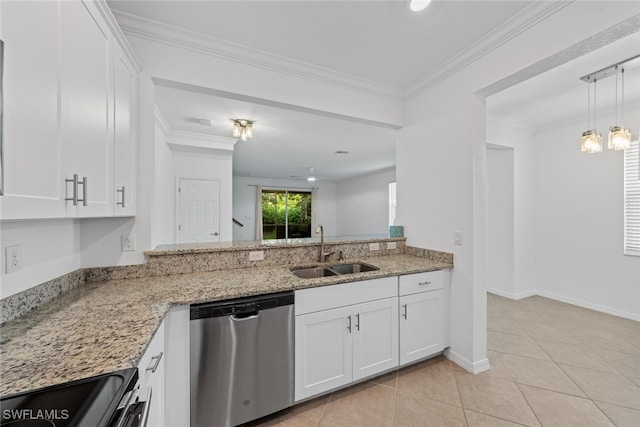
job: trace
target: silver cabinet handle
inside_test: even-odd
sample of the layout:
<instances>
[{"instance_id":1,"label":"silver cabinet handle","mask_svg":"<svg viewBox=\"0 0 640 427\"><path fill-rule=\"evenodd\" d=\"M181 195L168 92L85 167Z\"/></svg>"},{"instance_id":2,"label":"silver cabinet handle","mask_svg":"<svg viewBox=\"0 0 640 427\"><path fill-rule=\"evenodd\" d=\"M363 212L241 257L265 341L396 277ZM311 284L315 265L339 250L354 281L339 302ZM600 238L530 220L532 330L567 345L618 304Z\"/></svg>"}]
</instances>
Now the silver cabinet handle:
<instances>
[{"instance_id":1,"label":"silver cabinet handle","mask_svg":"<svg viewBox=\"0 0 640 427\"><path fill-rule=\"evenodd\" d=\"M72 201L73 206L77 206L78 200L77 186L78 184L78 174L74 174L72 179L65 179L65 184L71 182L72 184L72 196L71 198L67 197L65 197L65 201ZM66 187L65 189L65 194L66 192Z\"/></svg>"},{"instance_id":2,"label":"silver cabinet handle","mask_svg":"<svg viewBox=\"0 0 640 427\"><path fill-rule=\"evenodd\" d=\"M146 371L150 371L153 373L155 373L163 356L163 352L161 352L157 355L152 357L151 359L151 363L146 369Z\"/></svg>"},{"instance_id":3,"label":"silver cabinet handle","mask_svg":"<svg viewBox=\"0 0 640 427\"><path fill-rule=\"evenodd\" d=\"M73 205L76 206L78 205L78 202L82 202L83 206L87 206L87 177L83 177L82 181L80 183L78 174L74 174L72 179L65 179L65 183L72 182L72 198L65 197L65 201L72 201ZM83 185L83 195L82 199L78 199L78 185Z\"/></svg>"},{"instance_id":4,"label":"silver cabinet handle","mask_svg":"<svg viewBox=\"0 0 640 427\"><path fill-rule=\"evenodd\" d=\"M423 282L418 282L418 285L421 286L429 285L433 282L427 281Z\"/></svg>"},{"instance_id":5,"label":"silver cabinet handle","mask_svg":"<svg viewBox=\"0 0 640 427\"><path fill-rule=\"evenodd\" d=\"M356 315L356 328L359 332L360 330L360 315L358 312Z\"/></svg>"},{"instance_id":6,"label":"silver cabinet handle","mask_svg":"<svg viewBox=\"0 0 640 427\"><path fill-rule=\"evenodd\" d=\"M352 330L352 317L350 314L348 317L347 315L348 322L347 329L350 334Z\"/></svg>"},{"instance_id":7,"label":"silver cabinet handle","mask_svg":"<svg viewBox=\"0 0 640 427\"><path fill-rule=\"evenodd\" d=\"M87 177L83 177L82 182L78 182L77 185L82 185L83 189L83 195L82 199L78 199L77 201L81 201L83 205L83 206L87 206L87 181L88 181Z\"/></svg>"},{"instance_id":8,"label":"silver cabinet handle","mask_svg":"<svg viewBox=\"0 0 640 427\"><path fill-rule=\"evenodd\" d=\"M220 234L218 232L214 232L214 233L209 234L213 236L217 236Z\"/></svg>"},{"instance_id":9,"label":"silver cabinet handle","mask_svg":"<svg viewBox=\"0 0 640 427\"><path fill-rule=\"evenodd\" d=\"M403 309L403 315L402 315L406 321L407 317L407 304L404 304L402 305Z\"/></svg>"},{"instance_id":10,"label":"silver cabinet handle","mask_svg":"<svg viewBox=\"0 0 640 427\"><path fill-rule=\"evenodd\" d=\"M121 189L117 189L117 193L121 193L121 201L116 203L116 205L121 205L123 209L124 207L125 209L125 186L122 186Z\"/></svg>"}]
</instances>

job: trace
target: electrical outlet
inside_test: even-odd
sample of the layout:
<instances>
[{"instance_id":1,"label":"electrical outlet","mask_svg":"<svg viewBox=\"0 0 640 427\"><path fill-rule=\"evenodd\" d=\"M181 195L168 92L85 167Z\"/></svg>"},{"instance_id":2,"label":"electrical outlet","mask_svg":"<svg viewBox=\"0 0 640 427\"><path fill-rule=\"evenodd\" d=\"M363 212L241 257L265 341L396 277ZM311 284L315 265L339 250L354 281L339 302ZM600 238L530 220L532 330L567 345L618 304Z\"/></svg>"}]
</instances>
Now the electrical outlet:
<instances>
[{"instance_id":1,"label":"electrical outlet","mask_svg":"<svg viewBox=\"0 0 640 427\"><path fill-rule=\"evenodd\" d=\"M249 260L252 261L259 261L264 260L264 251L250 251L249 254Z\"/></svg>"},{"instance_id":2,"label":"electrical outlet","mask_svg":"<svg viewBox=\"0 0 640 427\"><path fill-rule=\"evenodd\" d=\"M393 250L397 248L397 246L396 242L388 242L387 245L387 249L389 250Z\"/></svg>"},{"instance_id":3,"label":"electrical outlet","mask_svg":"<svg viewBox=\"0 0 640 427\"><path fill-rule=\"evenodd\" d=\"M135 251L136 247L135 240L135 234L130 234L128 235L121 235L121 249L123 252L126 251Z\"/></svg>"},{"instance_id":4,"label":"electrical outlet","mask_svg":"<svg viewBox=\"0 0 640 427\"><path fill-rule=\"evenodd\" d=\"M5 268L6 274L12 273L18 271L22 269L22 258L21 245L14 245L5 247Z\"/></svg>"},{"instance_id":5,"label":"electrical outlet","mask_svg":"<svg viewBox=\"0 0 640 427\"><path fill-rule=\"evenodd\" d=\"M371 251L375 251L380 250L380 244L378 243L370 243L369 246L369 250Z\"/></svg>"}]
</instances>

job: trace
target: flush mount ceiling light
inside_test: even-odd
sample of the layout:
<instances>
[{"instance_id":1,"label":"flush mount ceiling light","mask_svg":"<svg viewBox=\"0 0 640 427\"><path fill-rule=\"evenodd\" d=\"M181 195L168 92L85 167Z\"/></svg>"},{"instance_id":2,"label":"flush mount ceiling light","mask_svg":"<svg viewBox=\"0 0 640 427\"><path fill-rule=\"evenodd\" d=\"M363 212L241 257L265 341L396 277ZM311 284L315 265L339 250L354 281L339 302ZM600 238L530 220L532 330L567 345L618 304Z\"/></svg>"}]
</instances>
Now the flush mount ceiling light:
<instances>
[{"instance_id":1,"label":"flush mount ceiling light","mask_svg":"<svg viewBox=\"0 0 640 427\"><path fill-rule=\"evenodd\" d=\"M243 141L253 138L253 126L255 122L247 119L231 119L233 122L233 137L238 138Z\"/></svg>"},{"instance_id":2,"label":"flush mount ceiling light","mask_svg":"<svg viewBox=\"0 0 640 427\"><path fill-rule=\"evenodd\" d=\"M612 75L616 75L615 92L615 100L616 124L609 127L608 142L608 148L617 151L621 151L630 147L631 141L631 134L630 129L624 127L622 123L624 120L624 69L623 65L640 58L640 54L579 78L588 84L588 110L587 123L589 130L582 133L581 142L581 148L583 152L590 153L597 153L602 151L602 146L601 135L596 132L596 82ZM590 88L592 82L594 89L594 128L590 127ZM618 74L621 74L622 85L621 96L622 101L621 110L621 121L618 120Z\"/></svg>"},{"instance_id":3,"label":"flush mount ceiling light","mask_svg":"<svg viewBox=\"0 0 640 427\"><path fill-rule=\"evenodd\" d=\"M409 3L409 7L411 11L415 12L419 12L424 10L430 5L431 1L432 0L410 0Z\"/></svg>"},{"instance_id":4,"label":"flush mount ceiling light","mask_svg":"<svg viewBox=\"0 0 640 427\"><path fill-rule=\"evenodd\" d=\"M314 174L313 175L314 169L315 168L311 167L309 169L309 175L307 176L307 180L308 182L312 182L316 181L316 178Z\"/></svg>"}]
</instances>

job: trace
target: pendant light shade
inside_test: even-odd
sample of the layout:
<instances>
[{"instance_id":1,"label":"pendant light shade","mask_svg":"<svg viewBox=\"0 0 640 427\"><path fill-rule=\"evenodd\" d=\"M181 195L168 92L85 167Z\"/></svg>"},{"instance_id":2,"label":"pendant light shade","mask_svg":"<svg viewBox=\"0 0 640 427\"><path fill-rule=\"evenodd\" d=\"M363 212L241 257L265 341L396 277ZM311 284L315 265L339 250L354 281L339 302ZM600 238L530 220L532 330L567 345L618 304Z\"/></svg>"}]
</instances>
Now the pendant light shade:
<instances>
[{"instance_id":1,"label":"pendant light shade","mask_svg":"<svg viewBox=\"0 0 640 427\"><path fill-rule=\"evenodd\" d=\"M602 152L603 145L601 135L597 133L595 129L591 129L582 133L581 144L581 150L586 153L591 154Z\"/></svg>"},{"instance_id":2,"label":"pendant light shade","mask_svg":"<svg viewBox=\"0 0 640 427\"><path fill-rule=\"evenodd\" d=\"M631 143L631 134L630 129L625 129L623 126L615 125L610 127L608 138L608 148L617 151L625 150L629 148ZM624 122L624 68L615 65L616 77L615 91L616 89L615 98L616 123ZM622 91L621 96L622 102L621 101L622 118L618 122L618 69L620 69L620 73L622 77Z\"/></svg>"}]
</instances>

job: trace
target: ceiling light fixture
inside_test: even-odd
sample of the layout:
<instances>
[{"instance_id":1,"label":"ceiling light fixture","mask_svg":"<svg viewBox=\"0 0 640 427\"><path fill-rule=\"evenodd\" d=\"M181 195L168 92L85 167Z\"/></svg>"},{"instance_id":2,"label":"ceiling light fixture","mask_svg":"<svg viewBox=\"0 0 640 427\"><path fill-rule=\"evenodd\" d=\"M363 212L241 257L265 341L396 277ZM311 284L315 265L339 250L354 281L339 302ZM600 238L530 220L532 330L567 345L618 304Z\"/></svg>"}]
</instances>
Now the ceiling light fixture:
<instances>
[{"instance_id":1,"label":"ceiling light fixture","mask_svg":"<svg viewBox=\"0 0 640 427\"><path fill-rule=\"evenodd\" d=\"M316 178L313 173L315 168L311 167L309 169L309 174L307 178L308 183L309 182L313 182L316 181Z\"/></svg>"},{"instance_id":2,"label":"ceiling light fixture","mask_svg":"<svg viewBox=\"0 0 640 427\"><path fill-rule=\"evenodd\" d=\"M616 88L615 101L616 121L616 125L610 127L608 138L608 148L617 151L625 150L630 147L631 141L631 134L630 129L626 129L617 123L624 123L624 68L620 67L616 66L616 71L620 68L621 80L622 80L621 105L621 121L618 120L618 73L616 72Z\"/></svg>"},{"instance_id":3,"label":"ceiling light fixture","mask_svg":"<svg viewBox=\"0 0 640 427\"><path fill-rule=\"evenodd\" d=\"M244 119L231 119L233 122L233 137L238 138L243 141L253 138L253 131L252 129L255 122L250 120Z\"/></svg>"},{"instance_id":4,"label":"ceiling light fixture","mask_svg":"<svg viewBox=\"0 0 640 427\"><path fill-rule=\"evenodd\" d=\"M582 133L581 142L581 150L589 154L597 153L602 151L602 136L596 132L596 127L595 123L596 119L596 79L593 80L594 92L594 127L591 129L590 122L590 112L591 100L590 102L591 84L590 80L587 87L588 97L587 120L587 126L588 130Z\"/></svg>"},{"instance_id":5,"label":"ceiling light fixture","mask_svg":"<svg viewBox=\"0 0 640 427\"><path fill-rule=\"evenodd\" d=\"M601 135L596 132L596 82L612 75L616 75L615 94L615 102L616 124L609 127L608 144L608 148L617 151L621 151L629 148L631 141L631 134L630 129L624 127L623 123L624 119L624 70L623 65L640 58L640 54L622 61L579 78L588 84L588 109L587 124L589 129L582 133L581 142L581 148L583 152L590 153L597 153L602 151L602 146ZM590 126L590 88L592 82L594 89L594 125L592 129ZM622 86L621 95L622 103L621 108L622 112L620 121L618 121L618 73L621 73Z\"/></svg>"},{"instance_id":6,"label":"ceiling light fixture","mask_svg":"<svg viewBox=\"0 0 640 427\"><path fill-rule=\"evenodd\" d=\"M432 0L410 0L409 5L410 10L414 12L419 12L424 10L430 5L431 1Z\"/></svg>"}]
</instances>

